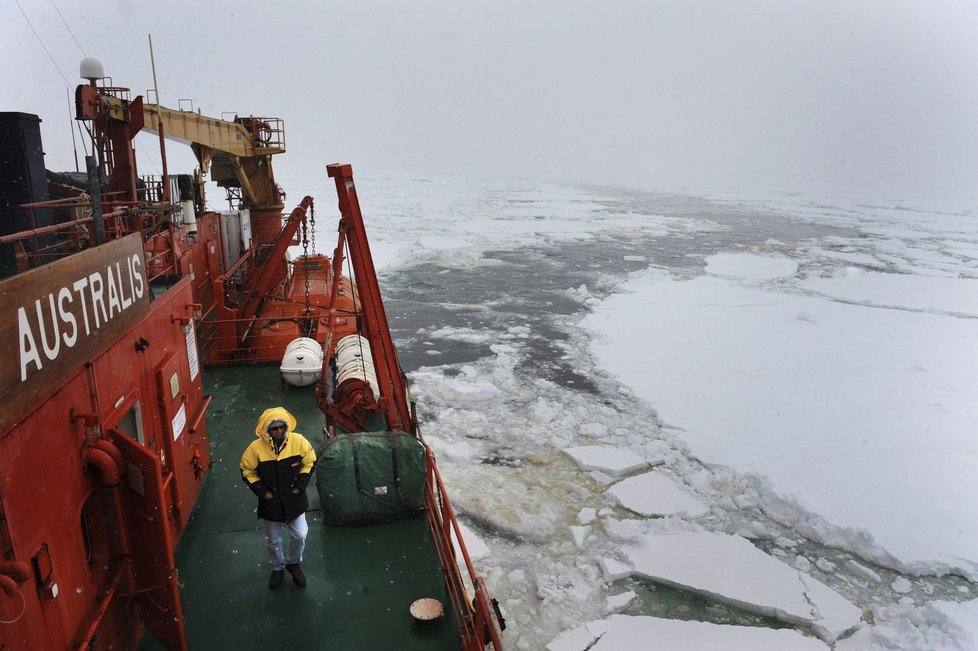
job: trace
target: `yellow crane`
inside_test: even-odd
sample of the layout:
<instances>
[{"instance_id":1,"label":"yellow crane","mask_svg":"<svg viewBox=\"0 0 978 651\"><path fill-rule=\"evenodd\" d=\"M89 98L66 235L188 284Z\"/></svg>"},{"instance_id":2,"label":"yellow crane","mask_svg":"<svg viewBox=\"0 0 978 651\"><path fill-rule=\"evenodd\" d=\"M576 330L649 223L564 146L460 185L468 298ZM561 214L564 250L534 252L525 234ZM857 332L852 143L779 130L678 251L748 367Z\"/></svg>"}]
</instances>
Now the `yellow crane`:
<instances>
[{"instance_id":1,"label":"yellow crane","mask_svg":"<svg viewBox=\"0 0 978 651\"><path fill-rule=\"evenodd\" d=\"M236 118L232 120L214 118L190 111L176 110L145 102L142 106L144 130L158 134L162 130L164 137L190 145L204 174L210 170L212 180L222 187L241 187L248 208L281 210L284 206L275 183L271 163L271 156L285 152L284 125L279 118L256 117Z\"/></svg>"},{"instance_id":2,"label":"yellow crane","mask_svg":"<svg viewBox=\"0 0 978 651\"><path fill-rule=\"evenodd\" d=\"M173 109L144 102L141 96L128 100L128 89L97 86L93 83L79 85L76 90L76 118L93 122L100 150L111 152L112 161L108 161L110 174L120 171L120 179L133 162L129 142L142 129L188 145L192 148L204 175L210 170L211 178L221 187L242 189L242 207L261 211L281 211L284 206L280 190L274 180L271 156L285 152L284 124L281 119L265 117L238 117L228 120L203 115L199 112ZM104 140L112 141L109 147L104 147Z\"/></svg>"}]
</instances>

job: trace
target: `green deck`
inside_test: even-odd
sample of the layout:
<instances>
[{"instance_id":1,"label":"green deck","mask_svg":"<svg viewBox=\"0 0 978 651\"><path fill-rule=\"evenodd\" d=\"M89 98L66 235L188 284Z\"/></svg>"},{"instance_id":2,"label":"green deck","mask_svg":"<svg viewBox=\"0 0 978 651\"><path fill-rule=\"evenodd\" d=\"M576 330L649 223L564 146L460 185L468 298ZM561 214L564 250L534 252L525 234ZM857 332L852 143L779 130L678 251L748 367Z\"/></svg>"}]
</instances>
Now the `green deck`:
<instances>
[{"instance_id":1,"label":"green deck","mask_svg":"<svg viewBox=\"0 0 978 651\"><path fill-rule=\"evenodd\" d=\"M310 485L309 533L302 565L308 581L307 588L297 588L286 573L284 585L273 591L267 587L269 572L263 534L255 514L256 498L241 481L237 464L243 451L254 438L254 424L264 408L282 405L296 415L299 430L316 446L322 439L323 416L316 406L312 389L281 388L276 366L265 365L206 369L205 390L215 397L207 415L212 465L192 516L178 546L176 558L181 584L182 603L190 649L262 649L343 650L400 649L407 650L460 649L452 613L432 622L416 623L409 614L409 605L420 597L435 597L448 606L442 575L425 517L366 527L333 527L323 524L314 480ZM147 633L140 649L160 649L160 644Z\"/></svg>"}]
</instances>

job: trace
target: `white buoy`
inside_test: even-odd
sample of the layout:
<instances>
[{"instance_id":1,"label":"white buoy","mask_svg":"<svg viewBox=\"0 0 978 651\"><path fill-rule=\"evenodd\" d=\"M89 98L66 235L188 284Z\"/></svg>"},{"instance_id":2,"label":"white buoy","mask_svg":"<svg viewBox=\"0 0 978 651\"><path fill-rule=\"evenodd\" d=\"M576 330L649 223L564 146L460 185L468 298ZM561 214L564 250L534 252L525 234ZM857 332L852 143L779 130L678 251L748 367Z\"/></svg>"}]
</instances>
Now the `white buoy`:
<instances>
[{"instance_id":1,"label":"white buoy","mask_svg":"<svg viewBox=\"0 0 978 651\"><path fill-rule=\"evenodd\" d=\"M323 350L320 344L312 338L301 337L292 341L286 348L280 367L280 372L285 381L293 386L308 386L319 380L322 372L323 358Z\"/></svg>"}]
</instances>

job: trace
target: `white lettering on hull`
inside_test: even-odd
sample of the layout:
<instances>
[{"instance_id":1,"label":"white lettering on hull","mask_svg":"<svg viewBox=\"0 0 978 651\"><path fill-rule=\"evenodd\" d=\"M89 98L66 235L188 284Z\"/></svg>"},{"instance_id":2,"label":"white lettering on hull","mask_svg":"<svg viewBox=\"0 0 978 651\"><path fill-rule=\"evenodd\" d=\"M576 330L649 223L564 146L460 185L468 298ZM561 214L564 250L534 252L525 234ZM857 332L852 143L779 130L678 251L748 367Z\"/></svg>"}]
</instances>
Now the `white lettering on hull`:
<instances>
[{"instance_id":1,"label":"white lettering on hull","mask_svg":"<svg viewBox=\"0 0 978 651\"><path fill-rule=\"evenodd\" d=\"M19 307L18 312L20 352L21 382L27 379L27 368L30 363L34 363L39 371L42 367L42 364L33 335L29 321L24 307Z\"/></svg>"},{"instance_id":2,"label":"white lettering on hull","mask_svg":"<svg viewBox=\"0 0 978 651\"><path fill-rule=\"evenodd\" d=\"M128 278L124 278L121 262L111 263L102 270L89 274L34 300L33 312L36 319L31 319L26 305L17 308L19 337L20 380L25 381L30 373L41 370L46 360L54 362L63 351L74 347L80 340L80 328L76 314L81 313L85 337L90 337L145 296L147 286L143 271L144 264L141 255L135 254L127 258L125 268Z\"/></svg>"}]
</instances>

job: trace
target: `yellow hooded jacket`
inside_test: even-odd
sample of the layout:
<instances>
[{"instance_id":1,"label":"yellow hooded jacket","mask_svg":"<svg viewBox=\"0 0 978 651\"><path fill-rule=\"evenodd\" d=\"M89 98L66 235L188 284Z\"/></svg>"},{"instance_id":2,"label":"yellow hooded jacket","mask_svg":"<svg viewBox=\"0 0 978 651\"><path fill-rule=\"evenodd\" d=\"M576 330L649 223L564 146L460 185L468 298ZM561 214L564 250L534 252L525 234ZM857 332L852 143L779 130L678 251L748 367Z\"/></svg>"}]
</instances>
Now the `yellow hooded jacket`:
<instances>
[{"instance_id":1,"label":"yellow hooded jacket","mask_svg":"<svg viewBox=\"0 0 978 651\"><path fill-rule=\"evenodd\" d=\"M306 489L315 466L316 455L312 445L304 436L291 430L297 425L294 416L283 407L274 407L265 410L259 418L255 430L257 439L250 444L241 458L240 467L242 479L259 498L257 512L260 519L288 523L309 509ZM275 420L283 421L289 426L281 449L276 453L272 437L268 432L268 426ZM273 493L270 499L263 498L267 492Z\"/></svg>"}]
</instances>

